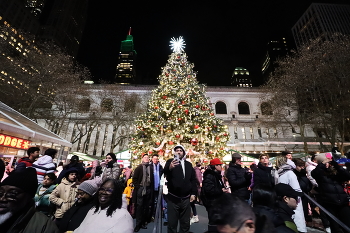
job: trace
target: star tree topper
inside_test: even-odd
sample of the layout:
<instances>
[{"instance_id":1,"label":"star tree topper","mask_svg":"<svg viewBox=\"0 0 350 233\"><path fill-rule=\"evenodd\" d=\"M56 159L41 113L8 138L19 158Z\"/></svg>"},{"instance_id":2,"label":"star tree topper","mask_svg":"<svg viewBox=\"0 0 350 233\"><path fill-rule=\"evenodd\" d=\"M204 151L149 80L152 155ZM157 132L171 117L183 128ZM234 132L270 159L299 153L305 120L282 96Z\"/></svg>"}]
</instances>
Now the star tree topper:
<instances>
[{"instance_id":1,"label":"star tree topper","mask_svg":"<svg viewBox=\"0 0 350 233\"><path fill-rule=\"evenodd\" d=\"M175 37L171 38L170 45L169 45L175 54L176 53L184 52L185 45L186 45L184 40L182 36L180 36L180 37L176 39Z\"/></svg>"}]
</instances>

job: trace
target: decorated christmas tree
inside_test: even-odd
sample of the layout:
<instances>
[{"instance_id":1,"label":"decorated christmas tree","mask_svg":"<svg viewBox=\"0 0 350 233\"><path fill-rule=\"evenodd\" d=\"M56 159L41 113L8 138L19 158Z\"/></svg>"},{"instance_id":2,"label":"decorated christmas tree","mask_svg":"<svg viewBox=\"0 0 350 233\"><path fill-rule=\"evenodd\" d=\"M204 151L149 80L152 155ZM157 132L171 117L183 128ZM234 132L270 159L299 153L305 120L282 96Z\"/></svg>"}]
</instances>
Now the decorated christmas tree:
<instances>
[{"instance_id":1,"label":"decorated christmas tree","mask_svg":"<svg viewBox=\"0 0 350 233\"><path fill-rule=\"evenodd\" d=\"M180 37L177 39L172 38L171 45L173 52L169 57L167 64L162 68L162 72L158 79L160 84L157 88L153 90L148 105L146 113L140 115L136 121L136 133L133 135L130 147L133 153L134 158L140 158L142 154L147 153L150 155L157 153L162 161L172 157L172 150L176 144L181 144L187 149L187 158L193 162L199 160L209 160L215 157L222 158L226 153L225 147L229 137L227 126L223 125L221 120L215 117L214 113L210 105L209 99L205 95L205 86L198 83L196 79L196 74L193 70L194 65L188 62L186 53L184 51L184 40Z\"/></svg>"}]
</instances>

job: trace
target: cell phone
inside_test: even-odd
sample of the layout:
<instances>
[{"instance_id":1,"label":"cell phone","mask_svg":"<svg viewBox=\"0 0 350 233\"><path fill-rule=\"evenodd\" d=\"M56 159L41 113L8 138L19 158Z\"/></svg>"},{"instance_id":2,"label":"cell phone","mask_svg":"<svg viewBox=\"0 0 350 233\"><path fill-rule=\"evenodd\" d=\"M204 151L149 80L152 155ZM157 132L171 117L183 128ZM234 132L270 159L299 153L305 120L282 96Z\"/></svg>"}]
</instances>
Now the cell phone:
<instances>
[{"instance_id":1,"label":"cell phone","mask_svg":"<svg viewBox=\"0 0 350 233\"><path fill-rule=\"evenodd\" d=\"M175 154L175 160L179 161L177 160L179 160L179 155L177 154Z\"/></svg>"}]
</instances>

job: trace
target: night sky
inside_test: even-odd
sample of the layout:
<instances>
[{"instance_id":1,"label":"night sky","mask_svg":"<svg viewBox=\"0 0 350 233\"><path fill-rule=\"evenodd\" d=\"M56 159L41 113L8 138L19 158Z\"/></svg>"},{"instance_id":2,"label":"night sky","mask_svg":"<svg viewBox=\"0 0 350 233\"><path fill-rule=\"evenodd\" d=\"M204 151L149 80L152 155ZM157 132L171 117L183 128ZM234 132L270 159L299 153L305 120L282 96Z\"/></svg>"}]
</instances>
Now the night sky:
<instances>
[{"instance_id":1,"label":"night sky","mask_svg":"<svg viewBox=\"0 0 350 233\"><path fill-rule=\"evenodd\" d=\"M137 65L136 69L139 82L147 84L157 84L157 79L171 52L169 45L171 37L183 36L187 44L185 50L188 56L188 60L195 65L199 82L218 86L230 84L230 78L235 67L243 67L248 69L257 85L261 80L259 71L266 49L267 42L277 36L286 38L290 48L294 46L291 30L293 26L313 1L307 0L293 0L221 1L195 1L191 0L167 1L128 1L90 0L87 22L78 57L78 61L89 68L92 73L95 83L99 80L111 80L114 76L121 41L126 39L129 27L132 27L132 33L137 54ZM339 0L318 1L316 2L348 3L348 1Z\"/></svg>"}]
</instances>

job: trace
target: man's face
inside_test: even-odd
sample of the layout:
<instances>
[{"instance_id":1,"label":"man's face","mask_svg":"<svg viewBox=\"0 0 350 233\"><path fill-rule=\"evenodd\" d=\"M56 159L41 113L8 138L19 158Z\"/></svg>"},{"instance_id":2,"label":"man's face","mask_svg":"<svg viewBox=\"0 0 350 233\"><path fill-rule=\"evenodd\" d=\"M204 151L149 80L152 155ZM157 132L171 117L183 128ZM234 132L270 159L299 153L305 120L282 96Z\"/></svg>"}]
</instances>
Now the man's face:
<instances>
[{"instance_id":1,"label":"man's face","mask_svg":"<svg viewBox=\"0 0 350 233\"><path fill-rule=\"evenodd\" d=\"M286 158L292 160L292 154L288 154L287 153Z\"/></svg>"},{"instance_id":2,"label":"man's face","mask_svg":"<svg viewBox=\"0 0 350 233\"><path fill-rule=\"evenodd\" d=\"M1 225L13 215L17 213L22 210L31 199L29 195L28 194L23 192L20 188L14 186L6 185L5 185L0 187L0 225Z\"/></svg>"},{"instance_id":3,"label":"man's face","mask_svg":"<svg viewBox=\"0 0 350 233\"><path fill-rule=\"evenodd\" d=\"M149 163L150 159L149 161L149 156L148 155L144 155L142 159L142 162L145 163Z\"/></svg>"},{"instance_id":4,"label":"man's face","mask_svg":"<svg viewBox=\"0 0 350 233\"><path fill-rule=\"evenodd\" d=\"M296 209L299 202L299 198L297 197L286 197L285 195L284 199L288 206L293 210L295 210Z\"/></svg>"},{"instance_id":5,"label":"man's face","mask_svg":"<svg viewBox=\"0 0 350 233\"><path fill-rule=\"evenodd\" d=\"M236 160L235 164L241 164L241 157L237 158L234 159Z\"/></svg>"},{"instance_id":6,"label":"man's face","mask_svg":"<svg viewBox=\"0 0 350 233\"><path fill-rule=\"evenodd\" d=\"M181 148L177 148L175 151L175 152L179 157L179 159L182 159L184 156L184 152Z\"/></svg>"},{"instance_id":7,"label":"man's face","mask_svg":"<svg viewBox=\"0 0 350 233\"><path fill-rule=\"evenodd\" d=\"M48 187L52 185L54 182L55 181L51 179L47 176L45 176L43 181L42 184L44 187Z\"/></svg>"},{"instance_id":8,"label":"man's face","mask_svg":"<svg viewBox=\"0 0 350 233\"><path fill-rule=\"evenodd\" d=\"M160 159L156 156L153 156L152 161L154 164L158 164L159 160Z\"/></svg>"},{"instance_id":9,"label":"man's face","mask_svg":"<svg viewBox=\"0 0 350 233\"><path fill-rule=\"evenodd\" d=\"M75 182L77 178L77 174L75 173L70 173L68 177L68 180L71 182Z\"/></svg>"},{"instance_id":10,"label":"man's face","mask_svg":"<svg viewBox=\"0 0 350 233\"><path fill-rule=\"evenodd\" d=\"M86 203L91 197L92 196L87 193L79 189L78 190L78 191L76 195L76 199L77 198L79 203Z\"/></svg>"},{"instance_id":11,"label":"man's face","mask_svg":"<svg viewBox=\"0 0 350 233\"><path fill-rule=\"evenodd\" d=\"M228 224L224 225L218 225L217 228L220 233L254 233L255 231L255 225L253 220L246 220L239 226L232 227Z\"/></svg>"},{"instance_id":12,"label":"man's face","mask_svg":"<svg viewBox=\"0 0 350 233\"><path fill-rule=\"evenodd\" d=\"M216 170L221 172L222 170L222 164L218 164L220 165L215 165L215 168Z\"/></svg>"},{"instance_id":13,"label":"man's face","mask_svg":"<svg viewBox=\"0 0 350 233\"><path fill-rule=\"evenodd\" d=\"M36 151L32 153L31 152L29 157L34 158L32 159L37 159L39 157L40 151Z\"/></svg>"},{"instance_id":14,"label":"man's face","mask_svg":"<svg viewBox=\"0 0 350 233\"><path fill-rule=\"evenodd\" d=\"M260 159L260 163L264 165L265 166L267 166L269 163L269 158L266 156L262 156Z\"/></svg>"}]
</instances>

